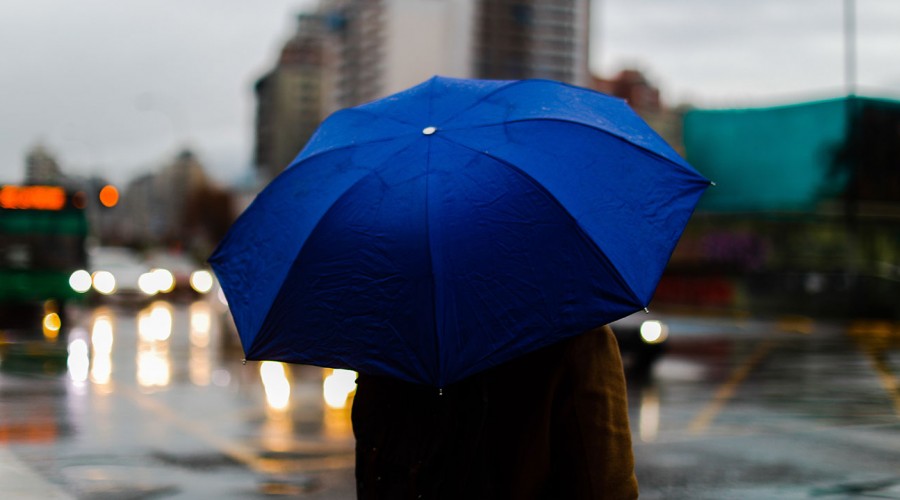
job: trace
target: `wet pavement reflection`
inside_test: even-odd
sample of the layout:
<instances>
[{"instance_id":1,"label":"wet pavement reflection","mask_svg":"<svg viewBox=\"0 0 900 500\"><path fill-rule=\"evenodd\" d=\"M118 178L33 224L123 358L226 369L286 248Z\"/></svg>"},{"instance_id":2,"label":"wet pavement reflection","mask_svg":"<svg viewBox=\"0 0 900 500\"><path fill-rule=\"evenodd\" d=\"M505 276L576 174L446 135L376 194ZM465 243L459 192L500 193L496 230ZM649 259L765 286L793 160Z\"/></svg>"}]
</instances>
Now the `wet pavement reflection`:
<instances>
[{"instance_id":1,"label":"wet pavement reflection","mask_svg":"<svg viewBox=\"0 0 900 500\"><path fill-rule=\"evenodd\" d=\"M277 496L328 499L354 498L353 439L348 412L355 384L353 372L268 362L243 364L237 336L222 304L214 298L193 302L114 303L84 308L69 314L70 328L57 339L67 345L65 363L3 364L0 380L0 461L21 464L61 498L257 498ZM629 377L629 397L641 498L663 499L900 497L900 328L896 323L871 321L828 323L798 317L775 320L673 316L665 319L670 336L667 351L646 377Z\"/></svg>"},{"instance_id":2,"label":"wet pavement reflection","mask_svg":"<svg viewBox=\"0 0 900 500\"><path fill-rule=\"evenodd\" d=\"M708 320L693 318L679 326L669 352L655 368L652 379L630 385L637 470L644 498L664 499L779 498L900 498L900 394L897 389L900 372L899 329L895 322L818 323L804 318L789 318L778 321L740 320Z\"/></svg>"},{"instance_id":3,"label":"wet pavement reflection","mask_svg":"<svg viewBox=\"0 0 900 500\"><path fill-rule=\"evenodd\" d=\"M147 304L116 303L74 311L70 316L76 325L65 337L67 355L63 370L53 373L38 366L31 369L4 370L0 376L0 439L7 450L70 498L245 498L303 494L307 498L353 498L353 443L347 406L354 380L345 374L335 390L333 370L273 363L242 363L242 354L222 304L213 299L186 303L158 301Z\"/></svg>"}]
</instances>

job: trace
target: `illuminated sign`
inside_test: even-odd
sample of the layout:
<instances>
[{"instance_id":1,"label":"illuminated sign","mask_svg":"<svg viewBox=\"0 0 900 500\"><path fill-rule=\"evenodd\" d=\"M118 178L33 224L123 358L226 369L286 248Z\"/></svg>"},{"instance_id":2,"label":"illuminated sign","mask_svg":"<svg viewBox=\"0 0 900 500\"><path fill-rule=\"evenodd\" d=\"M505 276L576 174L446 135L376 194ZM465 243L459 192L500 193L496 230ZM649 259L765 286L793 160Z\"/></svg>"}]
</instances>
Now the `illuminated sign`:
<instances>
[{"instance_id":1,"label":"illuminated sign","mask_svg":"<svg viewBox=\"0 0 900 500\"><path fill-rule=\"evenodd\" d=\"M59 210L64 209L66 202L66 195L65 191L62 187L54 186L23 186L5 185L0 187L0 208L5 209Z\"/></svg>"}]
</instances>

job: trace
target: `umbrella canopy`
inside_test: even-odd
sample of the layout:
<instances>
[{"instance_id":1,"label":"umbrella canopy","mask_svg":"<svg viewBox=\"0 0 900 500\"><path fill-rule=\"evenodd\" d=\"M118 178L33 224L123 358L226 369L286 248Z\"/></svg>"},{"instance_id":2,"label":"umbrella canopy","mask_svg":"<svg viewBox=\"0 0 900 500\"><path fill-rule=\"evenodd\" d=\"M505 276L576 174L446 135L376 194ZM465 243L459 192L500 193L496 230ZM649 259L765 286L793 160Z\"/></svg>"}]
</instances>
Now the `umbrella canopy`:
<instances>
[{"instance_id":1,"label":"umbrella canopy","mask_svg":"<svg viewBox=\"0 0 900 500\"><path fill-rule=\"evenodd\" d=\"M274 360L348 369L441 387L525 353L627 315L647 306L670 256L702 192L709 184L619 98L547 80L491 81L435 77L422 84L374 102L335 113L324 122L295 161L256 197L209 259L230 305L247 360Z\"/></svg>"}]
</instances>

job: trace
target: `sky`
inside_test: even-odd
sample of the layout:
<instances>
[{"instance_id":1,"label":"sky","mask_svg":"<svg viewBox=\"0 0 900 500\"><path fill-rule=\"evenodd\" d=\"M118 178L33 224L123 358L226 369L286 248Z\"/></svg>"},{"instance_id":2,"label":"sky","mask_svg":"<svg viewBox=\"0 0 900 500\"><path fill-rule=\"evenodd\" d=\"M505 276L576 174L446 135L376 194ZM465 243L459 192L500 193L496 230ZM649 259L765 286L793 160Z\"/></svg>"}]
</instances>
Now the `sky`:
<instances>
[{"instance_id":1,"label":"sky","mask_svg":"<svg viewBox=\"0 0 900 500\"><path fill-rule=\"evenodd\" d=\"M39 143L54 153L64 172L79 175L99 175L119 184L157 169L185 147L194 150L213 177L226 185L247 174L252 159L254 102L253 83L274 65L279 48L294 30L294 15L314 5L314 0L3 0L0 4L0 183L22 182L26 152ZM591 69L606 77L624 68L640 68L661 90L668 104L688 103L703 107L747 107L839 96L846 92L843 0L594 0L592 15ZM900 98L900 0L856 0L856 84L860 94Z\"/></svg>"}]
</instances>

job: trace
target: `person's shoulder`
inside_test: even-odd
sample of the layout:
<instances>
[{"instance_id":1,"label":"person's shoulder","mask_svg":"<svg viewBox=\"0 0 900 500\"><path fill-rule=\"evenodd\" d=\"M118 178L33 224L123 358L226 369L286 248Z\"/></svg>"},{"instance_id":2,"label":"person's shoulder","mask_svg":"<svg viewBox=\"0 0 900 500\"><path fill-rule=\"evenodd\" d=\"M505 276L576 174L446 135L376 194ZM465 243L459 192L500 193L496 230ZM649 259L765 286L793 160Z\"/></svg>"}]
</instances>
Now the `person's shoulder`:
<instances>
[{"instance_id":1,"label":"person's shoulder","mask_svg":"<svg viewBox=\"0 0 900 500\"><path fill-rule=\"evenodd\" d=\"M614 337L614 333L608 325L601 325L573 336L565 340L564 343L569 352L577 352L583 349L590 349L599 347L608 344L610 337Z\"/></svg>"}]
</instances>

